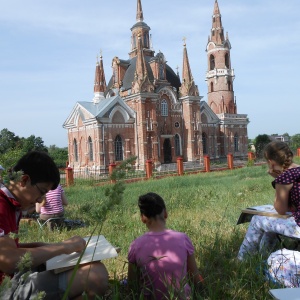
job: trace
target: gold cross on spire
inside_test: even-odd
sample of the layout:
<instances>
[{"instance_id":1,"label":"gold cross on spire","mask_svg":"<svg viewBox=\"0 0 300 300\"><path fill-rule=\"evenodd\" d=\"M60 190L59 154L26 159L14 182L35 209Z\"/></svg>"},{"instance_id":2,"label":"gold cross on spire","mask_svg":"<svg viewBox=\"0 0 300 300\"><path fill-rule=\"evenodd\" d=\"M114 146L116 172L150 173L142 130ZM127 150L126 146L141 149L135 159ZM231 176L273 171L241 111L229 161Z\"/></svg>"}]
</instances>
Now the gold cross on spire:
<instances>
[{"instance_id":1,"label":"gold cross on spire","mask_svg":"<svg viewBox=\"0 0 300 300\"><path fill-rule=\"evenodd\" d=\"M182 38L184 39L182 39L184 43L183 45L186 46L186 39L188 38L184 37Z\"/></svg>"}]
</instances>

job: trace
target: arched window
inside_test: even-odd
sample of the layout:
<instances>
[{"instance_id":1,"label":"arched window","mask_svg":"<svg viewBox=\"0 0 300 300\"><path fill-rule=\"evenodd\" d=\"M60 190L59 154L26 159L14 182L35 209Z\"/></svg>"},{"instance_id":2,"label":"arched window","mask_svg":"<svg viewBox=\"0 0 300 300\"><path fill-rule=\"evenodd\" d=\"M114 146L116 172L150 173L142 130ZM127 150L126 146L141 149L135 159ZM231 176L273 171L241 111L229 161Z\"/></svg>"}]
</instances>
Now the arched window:
<instances>
[{"instance_id":1,"label":"arched window","mask_svg":"<svg viewBox=\"0 0 300 300\"><path fill-rule=\"evenodd\" d=\"M89 153L89 160L92 161L93 161L93 145L91 137L88 138Z\"/></svg>"},{"instance_id":2,"label":"arched window","mask_svg":"<svg viewBox=\"0 0 300 300\"><path fill-rule=\"evenodd\" d=\"M123 146L122 139L118 134L115 139L115 160L118 161L122 161L123 159Z\"/></svg>"},{"instance_id":3,"label":"arched window","mask_svg":"<svg viewBox=\"0 0 300 300\"><path fill-rule=\"evenodd\" d=\"M214 70L215 68L215 58L211 53L210 58L210 70Z\"/></svg>"},{"instance_id":4,"label":"arched window","mask_svg":"<svg viewBox=\"0 0 300 300\"><path fill-rule=\"evenodd\" d=\"M225 64L226 68L230 69L228 68L230 68L229 63L229 55L227 52L225 55Z\"/></svg>"},{"instance_id":5,"label":"arched window","mask_svg":"<svg viewBox=\"0 0 300 300\"><path fill-rule=\"evenodd\" d=\"M161 116L168 116L168 104L166 100L164 98L161 103Z\"/></svg>"},{"instance_id":6,"label":"arched window","mask_svg":"<svg viewBox=\"0 0 300 300\"><path fill-rule=\"evenodd\" d=\"M203 154L208 154L207 149L207 137L206 133L202 133L202 140L203 150Z\"/></svg>"},{"instance_id":7,"label":"arched window","mask_svg":"<svg viewBox=\"0 0 300 300\"><path fill-rule=\"evenodd\" d=\"M210 89L212 93L214 90L214 85L212 81L210 84Z\"/></svg>"},{"instance_id":8,"label":"arched window","mask_svg":"<svg viewBox=\"0 0 300 300\"><path fill-rule=\"evenodd\" d=\"M73 144L74 158L74 159L77 163L78 159L78 148L76 139L74 139Z\"/></svg>"},{"instance_id":9,"label":"arched window","mask_svg":"<svg viewBox=\"0 0 300 300\"><path fill-rule=\"evenodd\" d=\"M239 151L239 138L237 134L235 134L234 139L234 151L237 152Z\"/></svg>"},{"instance_id":10,"label":"arched window","mask_svg":"<svg viewBox=\"0 0 300 300\"><path fill-rule=\"evenodd\" d=\"M147 34L145 34L144 37L144 47L147 48L148 48L148 41Z\"/></svg>"},{"instance_id":11,"label":"arched window","mask_svg":"<svg viewBox=\"0 0 300 300\"><path fill-rule=\"evenodd\" d=\"M176 134L175 137L175 154L176 156L180 156L181 155L181 151L180 138L178 134Z\"/></svg>"}]
</instances>

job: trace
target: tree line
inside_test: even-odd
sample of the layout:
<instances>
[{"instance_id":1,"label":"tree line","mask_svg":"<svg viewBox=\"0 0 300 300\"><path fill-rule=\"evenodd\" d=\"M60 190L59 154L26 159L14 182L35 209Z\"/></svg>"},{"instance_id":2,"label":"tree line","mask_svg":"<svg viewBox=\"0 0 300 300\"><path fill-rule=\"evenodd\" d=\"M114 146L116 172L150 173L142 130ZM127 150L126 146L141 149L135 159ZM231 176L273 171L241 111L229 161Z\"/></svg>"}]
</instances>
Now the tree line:
<instances>
[{"instance_id":1,"label":"tree line","mask_svg":"<svg viewBox=\"0 0 300 300\"><path fill-rule=\"evenodd\" d=\"M262 159L263 153L264 148L270 141L278 139L279 136L283 141L287 143L295 155L296 153L298 148L300 148L300 134L296 134L292 136L291 136L287 133L282 134L284 135L272 134L273 135L262 134L258 135L255 139L251 140L249 140L249 150L251 151L255 151L257 157ZM252 149L251 145L253 145L255 149Z\"/></svg>"},{"instance_id":2,"label":"tree line","mask_svg":"<svg viewBox=\"0 0 300 300\"><path fill-rule=\"evenodd\" d=\"M12 167L17 162L20 157L30 151L43 151L48 153L53 159L58 167L61 168L66 166L66 162L68 159L68 151L67 147L63 148L60 148L54 145L46 147L42 138L31 135L28 138L16 136L14 133L5 128L0 131L0 164L6 168Z\"/></svg>"},{"instance_id":3,"label":"tree line","mask_svg":"<svg viewBox=\"0 0 300 300\"><path fill-rule=\"evenodd\" d=\"M5 128L0 131L0 164L6 168L13 166L22 155L30 151L34 150L47 152L54 160L56 164L59 168L64 168L68 159L68 151L67 147L61 148L54 145L50 145L49 147L46 147L42 138L31 135L26 138L17 136L6 128ZM280 135L276 134L269 135L265 134L261 134L252 140L249 139L249 151L255 151L256 157L261 158L265 145ZM284 137L284 141L288 143L293 152L296 153L298 147L300 149L300 134L296 134L291 136L287 133L279 136ZM251 149L253 144L255 149Z\"/></svg>"}]
</instances>

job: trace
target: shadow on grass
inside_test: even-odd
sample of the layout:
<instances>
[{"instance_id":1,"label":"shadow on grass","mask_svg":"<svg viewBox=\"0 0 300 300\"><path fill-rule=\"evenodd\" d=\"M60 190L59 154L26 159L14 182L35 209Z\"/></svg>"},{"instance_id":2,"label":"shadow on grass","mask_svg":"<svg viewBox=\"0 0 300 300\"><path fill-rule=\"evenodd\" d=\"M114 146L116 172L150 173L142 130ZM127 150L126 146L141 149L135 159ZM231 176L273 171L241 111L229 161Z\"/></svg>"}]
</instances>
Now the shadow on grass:
<instances>
[{"instance_id":1,"label":"shadow on grass","mask_svg":"<svg viewBox=\"0 0 300 300\"><path fill-rule=\"evenodd\" d=\"M240 300L258 300L273 299L269 294L269 290L273 288L279 288L273 283L268 281L264 275L265 259L259 255L253 256L242 262L236 259L239 248L244 236L244 234L234 227L230 233L225 236L219 236L217 232L214 240L201 243L200 247L202 250L200 256L200 261L201 271L205 278L205 296L203 299L217 300L221 299Z\"/></svg>"}]
</instances>

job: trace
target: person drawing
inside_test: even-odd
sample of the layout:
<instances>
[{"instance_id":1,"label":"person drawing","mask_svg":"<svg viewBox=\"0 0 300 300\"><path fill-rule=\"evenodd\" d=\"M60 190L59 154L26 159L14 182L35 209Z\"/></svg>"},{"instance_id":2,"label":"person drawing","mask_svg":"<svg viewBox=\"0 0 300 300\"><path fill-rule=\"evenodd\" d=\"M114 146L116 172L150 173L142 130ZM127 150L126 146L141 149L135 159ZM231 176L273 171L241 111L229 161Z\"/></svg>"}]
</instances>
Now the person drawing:
<instances>
[{"instance_id":1,"label":"person drawing","mask_svg":"<svg viewBox=\"0 0 300 300\"><path fill-rule=\"evenodd\" d=\"M268 165L268 174L276 179L271 183L275 191L274 209L280 214L283 215L290 211L292 212L292 217L286 219L273 217L254 215L251 220L249 227L238 253L238 260L244 260L248 255L252 255L259 252L264 253L271 251L277 242L276 235L281 234L286 236L300 238L300 166L293 162L293 153L285 142L278 141L273 141L266 145L263 153Z\"/></svg>"},{"instance_id":2,"label":"person drawing","mask_svg":"<svg viewBox=\"0 0 300 300\"><path fill-rule=\"evenodd\" d=\"M17 237L22 210L26 210L35 204L41 202L47 192L54 189L58 186L60 179L60 174L53 160L46 153L34 151L22 156L10 173L10 180L6 187L1 187L0 192L0 284L5 275L11 277L9 286L1 287L0 299L37 299L40 291L46 294L44 299L61 299L67 288L69 283L71 284L68 294L68 299L82 299L84 291L89 299L94 299L96 295L103 296L108 286L108 274L104 265L100 262L94 262L84 265L80 265L73 279L71 270L57 274L51 271L41 271L43 264L49 259L61 254L69 254L75 252L81 252L84 250L86 243L84 239L78 236L74 236L64 241L56 243L45 243L41 242L21 243ZM25 255L30 255L29 266L22 270L18 269L17 265Z\"/></svg>"},{"instance_id":3,"label":"person drawing","mask_svg":"<svg viewBox=\"0 0 300 300\"><path fill-rule=\"evenodd\" d=\"M52 190L51 190L47 193L46 193L44 201L41 203L36 203L36 212L40 214L39 218L45 221L52 218L58 218L56 217L62 218L64 215L64 206L68 206L68 201L63 189L61 185L59 184L56 189ZM49 227L51 229L55 228L53 226L62 225L62 220L64 219L60 219L58 220L48 221Z\"/></svg>"},{"instance_id":4,"label":"person drawing","mask_svg":"<svg viewBox=\"0 0 300 300\"><path fill-rule=\"evenodd\" d=\"M128 283L131 288L139 281L140 289L145 299L171 299L171 293L177 297L176 299L188 299L192 297L189 282L190 279L198 290L202 290L202 278L197 268L194 253L194 248L192 243L188 236L184 233L174 231L166 228L166 220L168 215L164 201L157 193L148 193L139 197L138 204L141 216L141 220L149 230L145 234L139 237L131 243L128 254Z\"/></svg>"}]
</instances>

